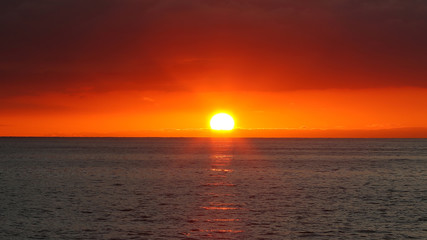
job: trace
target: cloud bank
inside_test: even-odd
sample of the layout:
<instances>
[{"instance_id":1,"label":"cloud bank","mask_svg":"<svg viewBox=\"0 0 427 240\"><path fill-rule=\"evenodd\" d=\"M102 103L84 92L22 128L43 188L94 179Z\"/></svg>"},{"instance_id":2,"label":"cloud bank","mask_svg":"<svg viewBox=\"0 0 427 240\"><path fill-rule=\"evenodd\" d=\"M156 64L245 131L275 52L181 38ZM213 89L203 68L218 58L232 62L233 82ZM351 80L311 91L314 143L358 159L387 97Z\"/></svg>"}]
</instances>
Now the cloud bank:
<instances>
[{"instance_id":1,"label":"cloud bank","mask_svg":"<svg viewBox=\"0 0 427 240\"><path fill-rule=\"evenodd\" d=\"M387 0L380 1L362 0L291 1L267 0L229 1L209 0L205 1L187 0L174 1L134 0L42 0L38 1L7 0L0 2L0 94L4 97L8 96L41 94L47 92L96 92L120 90L198 91L218 91L229 90L252 91L283 91L301 89L404 87L427 87L427 30L427 1Z\"/></svg>"}]
</instances>

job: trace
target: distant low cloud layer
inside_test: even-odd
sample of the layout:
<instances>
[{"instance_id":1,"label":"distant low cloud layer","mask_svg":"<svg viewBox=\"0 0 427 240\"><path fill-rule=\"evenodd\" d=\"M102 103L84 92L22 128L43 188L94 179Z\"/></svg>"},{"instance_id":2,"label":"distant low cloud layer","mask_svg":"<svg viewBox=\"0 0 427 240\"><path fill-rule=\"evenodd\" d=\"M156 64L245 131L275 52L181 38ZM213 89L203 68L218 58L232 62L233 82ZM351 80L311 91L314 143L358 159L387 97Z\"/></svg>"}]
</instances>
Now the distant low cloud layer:
<instances>
[{"instance_id":1,"label":"distant low cloud layer","mask_svg":"<svg viewBox=\"0 0 427 240\"><path fill-rule=\"evenodd\" d=\"M427 87L427 0L343 0L307 1L249 0L245 1L197 0L162 1L112 0L8 0L0 2L0 95L5 96L35 94L53 91L62 92L133 90L187 91L196 90L237 90L282 91L298 89L361 88L382 87Z\"/></svg>"}]
</instances>

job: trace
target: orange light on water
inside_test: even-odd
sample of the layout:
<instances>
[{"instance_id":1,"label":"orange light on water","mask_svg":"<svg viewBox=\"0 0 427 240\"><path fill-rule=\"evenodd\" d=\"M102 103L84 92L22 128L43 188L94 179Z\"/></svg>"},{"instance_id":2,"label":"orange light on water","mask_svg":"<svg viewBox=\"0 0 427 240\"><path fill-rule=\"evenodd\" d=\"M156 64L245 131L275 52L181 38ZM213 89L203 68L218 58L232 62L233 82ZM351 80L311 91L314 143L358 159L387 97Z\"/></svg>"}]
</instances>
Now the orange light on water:
<instances>
[{"instance_id":1,"label":"orange light on water","mask_svg":"<svg viewBox=\"0 0 427 240\"><path fill-rule=\"evenodd\" d=\"M241 208L233 207L202 207L203 209L210 210L234 210L239 209Z\"/></svg>"},{"instance_id":2,"label":"orange light on water","mask_svg":"<svg viewBox=\"0 0 427 240\"><path fill-rule=\"evenodd\" d=\"M233 222L240 221L240 219L237 219L234 218L230 219L216 219L206 220L209 222Z\"/></svg>"}]
</instances>

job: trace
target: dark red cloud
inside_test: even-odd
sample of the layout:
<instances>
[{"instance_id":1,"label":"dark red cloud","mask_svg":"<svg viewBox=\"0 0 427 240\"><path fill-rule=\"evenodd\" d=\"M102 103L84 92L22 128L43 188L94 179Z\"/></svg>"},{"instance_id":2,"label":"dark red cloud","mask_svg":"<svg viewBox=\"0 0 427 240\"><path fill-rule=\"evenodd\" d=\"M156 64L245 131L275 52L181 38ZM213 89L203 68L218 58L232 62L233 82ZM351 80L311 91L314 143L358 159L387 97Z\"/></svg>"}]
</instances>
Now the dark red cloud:
<instances>
[{"instance_id":1,"label":"dark red cloud","mask_svg":"<svg viewBox=\"0 0 427 240\"><path fill-rule=\"evenodd\" d=\"M0 2L0 94L4 96L30 94L52 91L68 92L126 90L163 90L170 91L200 89L220 90L225 89L277 91L299 89L357 88L414 86L427 88L427 2L402 0L388 1L355 0L297 1L260 0L244 1L195 0L165 1L82 0L28 1L11 0Z\"/></svg>"}]
</instances>

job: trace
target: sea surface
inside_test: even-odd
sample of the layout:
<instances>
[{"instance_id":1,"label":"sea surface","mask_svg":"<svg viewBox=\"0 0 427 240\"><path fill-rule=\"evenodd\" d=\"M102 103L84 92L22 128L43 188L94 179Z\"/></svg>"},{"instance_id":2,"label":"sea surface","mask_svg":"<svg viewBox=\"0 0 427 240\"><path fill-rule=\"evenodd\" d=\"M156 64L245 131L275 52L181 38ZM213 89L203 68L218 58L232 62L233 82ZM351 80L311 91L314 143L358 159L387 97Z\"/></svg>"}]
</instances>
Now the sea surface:
<instances>
[{"instance_id":1,"label":"sea surface","mask_svg":"<svg viewBox=\"0 0 427 240\"><path fill-rule=\"evenodd\" d=\"M427 239L427 139L272 139L202 138L0 138L0 239Z\"/></svg>"}]
</instances>

